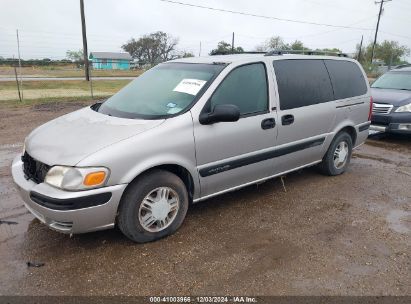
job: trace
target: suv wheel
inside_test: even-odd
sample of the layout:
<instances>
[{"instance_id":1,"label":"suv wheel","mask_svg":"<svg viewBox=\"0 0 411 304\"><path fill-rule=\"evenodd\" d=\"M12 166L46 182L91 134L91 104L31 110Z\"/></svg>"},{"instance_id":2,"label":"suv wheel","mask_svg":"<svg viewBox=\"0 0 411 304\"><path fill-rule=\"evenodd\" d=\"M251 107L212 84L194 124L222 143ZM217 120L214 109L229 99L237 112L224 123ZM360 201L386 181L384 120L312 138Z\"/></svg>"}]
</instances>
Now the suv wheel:
<instances>
[{"instance_id":1,"label":"suv wheel","mask_svg":"<svg viewBox=\"0 0 411 304\"><path fill-rule=\"evenodd\" d=\"M118 225L123 234L135 242L142 243L156 240L171 234L175 232L181 225L187 212L188 206L188 194L185 186L182 180L177 176L167 171L156 169L144 174L131 183L127 189L121 200L118 215Z\"/></svg>"},{"instance_id":2,"label":"suv wheel","mask_svg":"<svg viewBox=\"0 0 411 304\"><path fill-rule=\"evenodd\" d=\"M335 137L330 146L322 161L319 166L320 170L325 174L331 176L338 175L344 173L350 162L352 151L352 140L350 135L345 132L341 132Z\"/></svg>"}]
</instances>

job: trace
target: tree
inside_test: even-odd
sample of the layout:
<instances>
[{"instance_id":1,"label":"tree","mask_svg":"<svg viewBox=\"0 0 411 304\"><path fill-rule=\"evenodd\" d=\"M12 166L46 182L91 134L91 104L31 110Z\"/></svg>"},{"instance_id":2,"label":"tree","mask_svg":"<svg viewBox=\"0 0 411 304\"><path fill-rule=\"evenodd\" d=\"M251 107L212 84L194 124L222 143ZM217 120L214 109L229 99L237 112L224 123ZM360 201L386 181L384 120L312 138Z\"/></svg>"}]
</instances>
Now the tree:
<instances>
[{"instance_id":1,"label":"tree","mask_svg":"<svg viewBox=\"0 0 411 304\"><path fill-rule=\"evenodd\" d=\"M299 41L300 40L295 40L294 42L290 44L289 48L292 50L309 50L309 48L304 45L303 42Z\"/></svg>"},{"instance_id":2,"label":"tree","mask_svg":"<svg viewBox=\"0 0 411 304\"><path fill-rule=\"evenodd\" d=\"M173 37L165 32L159 31L143 36L137 40L133 38L123 45L122 49L129 53L129 54L141 64L149 64L153 66L159 63L172 59L176 57L175 50L178 43L178 39Z\"/></svg>"},{"instance_id":3,"label":"tree","mask_svg":"<svg viewBox=\"0 0 411 304\"><path fill-rule=\"evenodd\" d=\"M84 60L83 55L83 50L79 49L81 50L75 51L68 50L66 53L66 56L69 60L77 62L82 61Z\"/></svg>"},{"instance_id":4,"label":"tree","mask_svg":"<svg viewBox=\"0 0 411 304\"><path fill-rule=\"evenodd\" d=\"M331 54L337 53L339 54L343 52L340 49L336 48L324 48L322 49L317 49L314 51L323 52L327 55L328 54L332 55Z\"/></svg>"},{"instance_id":5,"label":"tree","mask_svg":"<svg viewBox=\"0 0 411 304\"><path fill-rule=\"evenodd\" d=\"M375 47L375 54L374 58L378 60L382 60L386 65L395 64L393 65L402 63L401 57L410 55L410 50L406 45L401 45L396 41L391 41L385 40L381 43L377 43ZM372 49L372 43L369 43L366 47L364 52L364 56L362 56L364 60L370 61L371 57ZM359 47L357 45L357 53Z\"/></svg>"},{"instance_id":6,"label":"tree","mask_svg":"<svg viewBox=\"0 0 411 304\"><path fill-rule=\"evenodd\" d=\"M290 46L284 42L284 40L279 36L273 36L267 40L262 44L256 47L256 51L265 52L272 50L286 50L290 49Z\"/></svg>"},{"instance_id":7,"label":"tree","mask_svg":"<svg viewBox=\"0 0 411 304\"><path fill-rule=\"evenodd\" d=\"M184 51L179 55L177 56L180 58L185 58L194 57L194 54L190 52L186 51Z\"/></svg>"},{"instance_id":8,"label":"tree","mask_svg":"<svg viewBox=\"0 0 411 304\"><path fill-rule=\"evenodd\" d=\"M224 41L220 41L218 44L216 49L213 49L210 53L210 55L221 54L228 54L232 53L232 49L231 44L228 43ZM233 48L233 53L240 53L244 52L244 49L240 46Z\"/></svg>"},{"instance_id":9,"label":"tree","mask_svg":"<svg viewBox=\"0 0 411 304\"><path fill-rule=\"evenodd\" d=\"M284 50L289 49L289 45L285 43L283 39L279 36L273 36L267 41L267 45L270 49L275 50Z\"/></svg>"}]
</instances>

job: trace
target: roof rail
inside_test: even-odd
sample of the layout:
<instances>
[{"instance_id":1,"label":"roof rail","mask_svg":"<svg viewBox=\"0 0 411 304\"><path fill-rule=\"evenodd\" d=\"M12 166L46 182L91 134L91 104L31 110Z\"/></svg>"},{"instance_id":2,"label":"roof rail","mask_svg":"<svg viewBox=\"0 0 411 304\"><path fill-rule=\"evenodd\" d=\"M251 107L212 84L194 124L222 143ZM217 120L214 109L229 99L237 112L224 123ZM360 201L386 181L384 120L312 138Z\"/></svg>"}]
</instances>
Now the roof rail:
<instances>
[{"instance_id":1,"label":"roof rail","mask_svg":"<svg viewBox=\"0 0 411 304\"><path fill-rule=\"evenodd\" d=\"M211 56L218 55L224 55L241 54L266 54L266 52L254 51L246 51L242 52L234 51L218 51L211 54L210 54Z\"/></svg>"},{"instance_id":2,"label":"roof rail","mask_svg":"<svg viewBox=\"0 0 411 304\"><path fill-rule=\"evenodd\" d=\"M342 57L348 57L347 54L343 53L333 52L322 51L306 50L273 50L266 53L265 52L265 56L274 56L286 54L294 54L313 55L328 55Z\"/></svg>"},{"instance_id":3,"label":"roof rail","mask_svg":"<svg viewBox=\"0 0 411 304\"><path fill-rule=\"evenodd\" d=\"M411 67L411 64L403 64L393 67L393 69L400 69L408 67Z\"/></svg>"},{"instance_id":4,"label":"roof rail","mask_svg":"<svg viewBox=\"0 0 411 304\"><path fill-rule=\"evenodd\" d=\"M242 52L234 51L220 51L212 53L211 56L218 55L222 55L243 54L263 54L266 56L274 56L286 54L293 54L314 55L326 55L342 57L348 57L348 55L344 53L332 52L323 51L305 50L274 50L266 52L256 51L246 51Z\"/></svg>"}]
</instances>

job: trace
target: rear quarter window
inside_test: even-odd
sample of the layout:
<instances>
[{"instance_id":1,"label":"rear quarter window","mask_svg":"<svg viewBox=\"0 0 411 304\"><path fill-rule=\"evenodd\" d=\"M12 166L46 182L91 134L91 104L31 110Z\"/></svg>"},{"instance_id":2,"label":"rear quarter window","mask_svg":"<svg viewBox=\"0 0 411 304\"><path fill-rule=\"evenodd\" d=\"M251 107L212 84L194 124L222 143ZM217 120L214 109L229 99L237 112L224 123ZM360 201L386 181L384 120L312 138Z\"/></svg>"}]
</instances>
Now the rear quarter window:
<instances>
[{"instance_id":1,"label":"rear quarter window","mask_svg":"<svg viewBox=\"0 0 411 304\"><path fill-rule=\"evenodd\" d=\"M341 99L353 97L363 95L367 93L367 88L366 81L361 70L360 69L357 64L349 61L339 60L324 60L325 64L330 75L331 80L333 86L335 99Z\"/></svg>"},{"instance_id":2,"label":"rear quarter window","mask_svg":"<svg viewBox=\"0 0 411 304\"><path fill-rule=\"evenodd\" d=\"M280 102L280 108L284 110L302 107L326 102L334 100L333 90L329 76L323 60L315 59L293 59L289 60L277 60L273 61L274 68L278 87Z\"/></svg>"}]
</instances>

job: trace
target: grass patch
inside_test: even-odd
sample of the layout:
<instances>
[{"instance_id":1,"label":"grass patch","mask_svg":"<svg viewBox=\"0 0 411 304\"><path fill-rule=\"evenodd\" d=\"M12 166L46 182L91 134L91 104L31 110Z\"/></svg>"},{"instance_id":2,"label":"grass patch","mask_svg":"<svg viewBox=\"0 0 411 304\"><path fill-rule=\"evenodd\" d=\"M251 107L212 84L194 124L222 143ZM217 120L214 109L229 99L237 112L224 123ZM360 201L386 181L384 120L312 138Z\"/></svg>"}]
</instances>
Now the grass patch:
<instances>
[{"instance_id":1,"label":"grass patch","mask_svg":"<svg viewBox=\"0 0 411 304\"><path fill-rule=\"evenodd\" d=\"M0 105L5 106L15 105L16 106L22 106L42 103L63 101L86 100L91 100L90 83L82 80L67 80L63 81L29 81L23 82L23 102L19 101L15 82L0 82ZM95 99L105 98L113 95L123 87L128 84L131 80L101 80L93 82L93 94Z\"/></svg>"},{"instance_id":2,"label":"grass patch","mask_svg":"<svg viewBox=\"0 0 411 304\"><path fill-rule=\"evenodd\" d=\"M38 81L33 81L23 81L23 90L27 89L30 90L36 90L59 89L78 89L89 90L90 86L90 83L84 80L60 80ZM132 80L97 80L92 82L93 89L105 91L108 90L114 92L116 92L130 82ZM5 90L17 90L15 81L7 81L3 82L0 82L0 91Z\"/></svg>"}]
</instances>

